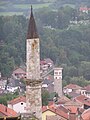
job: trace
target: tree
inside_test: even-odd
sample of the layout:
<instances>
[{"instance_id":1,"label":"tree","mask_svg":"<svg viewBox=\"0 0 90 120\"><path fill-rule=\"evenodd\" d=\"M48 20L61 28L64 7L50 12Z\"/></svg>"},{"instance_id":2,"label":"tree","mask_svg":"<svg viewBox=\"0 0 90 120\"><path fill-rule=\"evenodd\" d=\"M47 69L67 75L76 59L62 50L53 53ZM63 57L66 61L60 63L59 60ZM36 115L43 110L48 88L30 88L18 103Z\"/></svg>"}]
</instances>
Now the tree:
<instances>
[{"instance_id":1,"label":"tree","mask_svg":"<svg viewBox=\"0 0 90 120\"><path fill-rule=\"evenodd\" d=\"M86 80L85 79L83 76L79 76L81 77L76 77L70 78L70 83L76 84L83 87L84 86L88 85L89 83L90 85L90 82Z\"/></svg>"},{"instance_id":2,"label":"tree","mask_svg":"<svg viewBox=\"0 0 90 120\"><path fill-rule=\"evenodd\" d=\"M42 105L44 106L48 105L48 101L50 96L48 91L47 90L43 90L42 93Z\"/></svg>"},{"instance_id":3,"label":"tree","mask_svg":"<svg viewBox=\"0 0 90 120\"><path fill-rule=\"evenodd\" d=\"M79 69L79 75L86 77L85 78L85 79L90 80L90 62L84 61L82 61L78 69Z\"/></svg>"}]
</instances>

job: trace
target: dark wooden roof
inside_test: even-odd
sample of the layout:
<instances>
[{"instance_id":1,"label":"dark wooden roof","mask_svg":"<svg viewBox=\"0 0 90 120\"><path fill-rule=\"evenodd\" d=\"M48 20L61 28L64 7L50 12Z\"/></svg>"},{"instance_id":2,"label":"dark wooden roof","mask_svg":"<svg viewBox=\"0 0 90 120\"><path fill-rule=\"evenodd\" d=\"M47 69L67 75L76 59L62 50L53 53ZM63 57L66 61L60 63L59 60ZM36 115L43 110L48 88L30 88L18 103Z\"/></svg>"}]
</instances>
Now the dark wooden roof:
<instances>
[{"instance_id":1,"label":"dark wooden roof","mask_svg":"<svg viewBox=\"0 0 90 120\"><path fill-rule=\"evenodd\" d=\"M31 8L31 14L28 27L27 39L39 38L37 31L35 20L33 14L32 5Z\"/></svg>"}]
</instances>

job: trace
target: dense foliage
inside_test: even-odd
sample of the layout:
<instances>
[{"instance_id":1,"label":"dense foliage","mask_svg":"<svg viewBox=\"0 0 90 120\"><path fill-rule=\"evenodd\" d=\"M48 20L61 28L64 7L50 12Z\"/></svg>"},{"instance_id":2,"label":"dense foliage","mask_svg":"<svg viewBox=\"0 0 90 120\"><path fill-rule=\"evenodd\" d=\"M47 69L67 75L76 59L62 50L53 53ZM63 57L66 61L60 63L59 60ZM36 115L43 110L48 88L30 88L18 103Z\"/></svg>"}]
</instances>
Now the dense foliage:
<instances>
[{"instance_id":1,"label":"dense foliage","mask_svg":"<svg viewBox=\"0 0 90 120\"><path fill-rule=\"evenodd\" d=\"M82 84L82 86L86 85L89 83L90 77L90 23L82 24L71 25L69 20L72 20L72 15L76 10L69 7L65 7L63 8L62 8L57 11L51 11L49 8L48 10L44 8L37 11L35 15L39 34L40 35L41 47L41 59L48 57L52 59L57 66L61 66L64 68L63 71L63 80L64 85L71 82L81 84L81 81L85 81ZM0 70L3 76L9 76L12 72L12 71L15 67L25 63L25 43L27 30L28 20L23 16L21 16L3 17L1 15L0 20Z\"/></svg>"},{"instance_id":2,"label":"dense foliage","mask_svg":"<svg viewBox=\"0 0 90 120\"><path fill-rule=\"evenodd\" d=\"M14 16L10 17L0 17L0 70L3 76L7 76L8 77L11 73L14 68L14 67L18 66L24 62L25 62L25 36L27 31L26 27L27 25L26 18L22 16Z\"/></svg>"},{"instance_id":3,"label":"dense foliage","mask_svg":"<svg viewBox=\"0 0 90 120\"><path fill-rule=\"evenodd\" d=\"M12 100L13 99L18 97L18 94L16 93L12 94L10 93L6 93L8 94L4 94L0 96L0 104L2 104L7 105L8 101Z\"/></svg>"}]
</instances>

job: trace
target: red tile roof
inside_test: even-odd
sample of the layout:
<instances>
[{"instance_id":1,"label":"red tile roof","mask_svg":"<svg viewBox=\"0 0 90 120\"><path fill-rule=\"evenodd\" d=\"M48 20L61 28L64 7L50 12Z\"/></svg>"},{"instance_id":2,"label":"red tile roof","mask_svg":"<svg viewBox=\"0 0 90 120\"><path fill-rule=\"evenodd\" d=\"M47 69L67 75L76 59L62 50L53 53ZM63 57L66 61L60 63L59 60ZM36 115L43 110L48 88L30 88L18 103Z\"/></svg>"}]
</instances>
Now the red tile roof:
<instances>
[{"instance_id":1,"label":"red tile roof","mask_svg":"<svg viewBox=\"0 0 90 120\"><path fill-rule=\"evenodd\" d=\"M73 100L71 100L67 102L63 105L66 107L67 106L71 106L82 107L83 103L82 103L79 101Z\"/></svg>"},{"instance_id":2,"label":"red tile roof","mask_svg":"<svg viewBox=\"0 0 90 120\"><path fill-rule=\"evenodd\" d=\"M14 99L8 102L8 103L13 105L18 103L21 102L26 102L26 97L22 96L19 97Z\"/></svg>"},{"instance_id":3,"label":"red tile roof","mask_svg":"<svg viewBox=\"0 0 90 120\"><path fill-rule=\"evenodd\" d=\"M45 60L41 60L40 63L40 65L45 65L46 63L46 61Z\"/></svg>"},{"instance_id":4,"label":"red tile roof","mask_svg":"<svg viewBox=\"0 0 90 120\"><path fill-rule=\"evenodd\" d=\"M78 107L74 106L69 106L65 107L71 112L69 113L72 113L76 114L78 109Z\"/></svg>"},{"instance_id":5,"label":"red tile roof","mask_svg":"<svg viewBox=\"0 0 90 120\"><path fill-rule=\"evenodd\" d=\"M18 114L13 110L1 104L0 105L0 113L4 115L2 116L17 116Z\"/></svg>"},{"instance_id":6,"label":"red tile roof","mask_svg":"<svg viewBox=\"0 0 90 120\"><path fill-rule=\"evenodd\" d=\"M58 101L58 104L65 104L65 103L70 101L70 99L63 95Z\"/></svg>"},{"instance_id":7,"label":"red tile roof","mask_svg":"<svg viewBox=\"0 0 90 120\"><path fill-rule=\"evenodd\" d=\"M87 91L90 91L90 85L86 86L83 88L83 89Z\"/></svg>"},{"instance_id":8,"label":"red tile roof","mask_svg":"<svg viewBox=\"0 0 90 120\"><path fill-rule=\"evenodd\" d=\"M48 110L55 113L56 114L64 118L68 119L68 113L66 113L58 107L54 108L56 107L49 106L45 106L42 108L42 112L48 111Z\"/></svg>"},{"instance_id":9,"label":"red tile roof","mask_svg":"<svg viewBox=\"0 0 90 120\"><path fill-rule=\"evenodd\" d=\"M90 109L88 109L84 111L81 116L82 116L83 120L90 120Z\"/></svg>"},{"instance_id":10,"label":"red tile roof","mask_svg":"<svg viewBox=\"0 0 90 120\"><path fill-rule=\"evenodd\" d=\"M22 68L18 68L14 70L13 73L16 74L26 74L26 73Z\"/></svg>"},{"instance_id":11,"label":"red tile roof","mask_svg":"<svg viewBox=\"0 0 90 120\"><path fill-rule=\"evenodd\" d=\"M85 11L90 10L90 8L84 7L80 7L80 9L78 10L83 11L84 10Z\"/></svg>"},{"instance_id":12,"label":"red tile roof","mask_svg":"<svg viewBox=\"0 0 90 120\"><path fill-rule=\"evenodd\" d=\"M79 89L83 88L75 84L70 84L66 86L63 88L75 89Z\"/></svg>"},{"instance_id":13,"label":"red tile roof","mask_svg":"<svg viewBox=\"0 0 90 120\"><path fill-rule=\"evenodd\" d=\"M77 97L76 96L75 100L80 102L88 106L90 106L90 98L87 97L83 95L81 95Z\"/></svg>"}]
</instances>

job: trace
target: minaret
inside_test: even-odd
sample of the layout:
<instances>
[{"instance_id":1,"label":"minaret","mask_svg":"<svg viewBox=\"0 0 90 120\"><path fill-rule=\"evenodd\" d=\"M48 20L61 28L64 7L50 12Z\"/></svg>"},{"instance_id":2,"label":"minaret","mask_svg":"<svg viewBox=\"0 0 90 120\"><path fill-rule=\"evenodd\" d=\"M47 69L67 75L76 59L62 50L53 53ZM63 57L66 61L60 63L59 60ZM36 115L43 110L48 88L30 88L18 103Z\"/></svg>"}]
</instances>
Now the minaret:
<instances>
[{"instance_id":1,"label":"minaret","mask_svg":"<svg viewBox=\"0 0 90 120\"><path fill-rule=\"evenodd\" d=\"M54 68L54 92L56 92L60 98L62 95L62 69L64 68Z\"/></svg>"},{"instance_id":2,"label":"minaret","mask_svg":"<svg viewBox=\"0 0 90 120\"><path fill-rule=\"evenodd\" d=\"M26 63L27 67L26 71L27 73L26 88L26 110L28 114L33 114L40 120L42 119L42 108L41 93L41 87L40 72L40 46L39 37L37 32L35 20L33 15L32 6L31 7L31 14L29 22L27 37L26 44Z\"/></svg>"}]
</instances>

